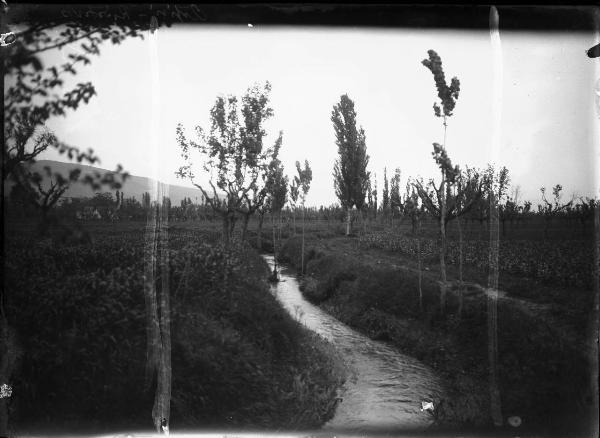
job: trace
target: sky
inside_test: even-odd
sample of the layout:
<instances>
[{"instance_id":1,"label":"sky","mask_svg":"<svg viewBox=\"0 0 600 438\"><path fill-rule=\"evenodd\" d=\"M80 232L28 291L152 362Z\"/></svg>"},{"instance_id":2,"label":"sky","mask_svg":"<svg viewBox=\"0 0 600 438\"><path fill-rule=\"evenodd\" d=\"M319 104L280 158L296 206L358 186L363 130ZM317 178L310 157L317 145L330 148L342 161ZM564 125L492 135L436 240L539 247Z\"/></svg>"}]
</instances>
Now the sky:
<instances>
[{"instance_id":1,"label":"sky","mask_svg":"<svg viewBox=\"0 0 600 438\"><path fill-rule=\"evenodd\" d=\"M289 176L295 174L294 162L308 160L314 172L307 205L326 205L336 202L332 172L337 153L331 117L333 107L345 93L354 101L358 124L365 129L370 171L376 175L380 191L383 185L383 169L387 166L388 178L398 166L402 173L401 188L409 176L439 177L431 155L432 143L443 141L443 126L431 108L438 95L431 72L420 63L432 48L441 56L447 81L456 75L462 86L453 116L448 121L446 148L454 164L484 167L492 160L492 134L498 131L500 150L496 164L508 166L513 187L519 185L522 198L540 202L539 188L562 184L566 197L600 195L600 180L596 163L600 163L598 117L595 106L595 91L600 79L600 60L587 58L584 51L600 41L595 33L521 33L500 31L502 80L499 130L493 130L493 52L489 31L446 31L357 28L279 27L256 24L231 26L175 26L114 46L106 43L90 65L81 69L71 84L91 80L98 95L76 111L49 121L46 125L67 143L85 149L92 147L101 159L101 167L113 170L119 162L133 175L152 177L171 184L190 185L174 175L182 163L174 131L180 122L192 138L196 124L209 129L209 111L218 95L234 94L240 97L250 85L268 80L272 84L271 103L275 115L267 122L267 145L273 144L280 129L284 132L280 157ZM75 46L49 52L44 61L48 67L61 61ZM41 159L62 159L55 151L48 151Z\"/></svg>"}]
</instances>

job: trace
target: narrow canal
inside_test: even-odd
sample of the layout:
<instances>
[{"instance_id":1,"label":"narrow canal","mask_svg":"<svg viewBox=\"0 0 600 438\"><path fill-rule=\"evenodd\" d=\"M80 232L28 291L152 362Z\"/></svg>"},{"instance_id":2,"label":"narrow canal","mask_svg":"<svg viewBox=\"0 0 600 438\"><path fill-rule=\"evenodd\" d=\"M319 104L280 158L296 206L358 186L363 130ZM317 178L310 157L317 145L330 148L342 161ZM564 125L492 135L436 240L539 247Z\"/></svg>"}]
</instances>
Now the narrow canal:
<instances>
[{"instance_id":1,"label":"narrow canal","mask_svg":"<svg viewBox=\"0 0 600 438\"><path fill-rule=\"evenodd\" d=\"M291 315L306 326L331 342L339 352L350 370L350 374L341 395L342 400L338 405L334 417L324 425L323 430L344 430L356 432L407 430L424 430L434 421L430 411L421 411L421 402L440 398L442 387L439 380L432 370L417 360L402 354L383 342L372 340L352 329L308 301L303 297L293 271L283 266L280 270L280 282L272 286L272 292ZM272 270L273 266L273 256L264 256Z\"/></svg>"}]
</instances>

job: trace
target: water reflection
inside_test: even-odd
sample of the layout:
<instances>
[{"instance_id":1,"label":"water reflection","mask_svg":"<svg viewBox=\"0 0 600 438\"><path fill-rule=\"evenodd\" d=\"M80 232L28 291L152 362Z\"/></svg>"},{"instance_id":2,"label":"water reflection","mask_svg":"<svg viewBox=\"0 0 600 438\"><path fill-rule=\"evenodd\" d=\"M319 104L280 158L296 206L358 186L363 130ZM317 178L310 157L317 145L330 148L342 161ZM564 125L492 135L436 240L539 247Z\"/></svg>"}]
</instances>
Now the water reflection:
<instances>
[{"instance_id":1,"label":"water reflection","mask_svg":"<svg viewBox=\"0 0 600 438\"><path fill-rule=\"evenodd\" d=\"M442 391L440 381L430 369L415 359L401 354L382 342L374 341L350 328L303 298L293 272L284 267L280 274L281 281L272 286L272 291L288 312L307 327L330 341L342 355L351 372L334 416L323 429L341 429L358 431L371 430L424 429L433 422L430 412L420 410L421 402L440 398ZM273 256L264 256L268 263L273 268Z\"/></svg>"}]
</instances>

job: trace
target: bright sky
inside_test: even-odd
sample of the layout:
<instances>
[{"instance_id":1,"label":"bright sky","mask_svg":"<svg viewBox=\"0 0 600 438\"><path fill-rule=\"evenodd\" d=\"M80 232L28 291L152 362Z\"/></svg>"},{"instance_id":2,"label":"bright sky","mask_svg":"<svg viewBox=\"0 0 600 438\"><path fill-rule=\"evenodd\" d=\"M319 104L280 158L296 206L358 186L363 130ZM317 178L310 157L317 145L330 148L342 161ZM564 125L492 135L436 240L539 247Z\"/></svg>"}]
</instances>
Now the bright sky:
<instances>
[{"instance_id":1,"label":"bright sky","mask_svg":"<svg viewBox=\"0 0 600 438\"><path fill-rule=\"evenodd\" d=\"M281 156L288 174L293 175L295 161L308 159L313 169L313 181L306 204L317 205L335 203L332 171L337 152L330 115L333 106L345 92L354 100L358 122L365 128L371 171L377 174L378 186L381 191L384 165L391 176L395 167L401 167L403 188L408 176L437 177L438 173L431 156L432 142L443 142L442 120L434 116L432 106L437 97L432 73L420 64L431 48L441 56L447 80L456 75L461 83L460 97L448 126L447 149L454 163L482 167L491 160L492 104L492 51L489 31L478 32L282 27L256 25L252 26L202 26L159 29L155 36L128 40L118 46L106 44L90 66L82 69L74 81L92 80L98 93L88 104L62 118L52 119L48 124L64 142L84 148L92 147L102 159L101 166L113 170L118 162L134 175L153 177L173 184L188 185L173 175L182 163L175 137L176 124L182 122L190 138L197 124L209 130L209 111L219 93L241 95L255 81L272 83L271 104L275 114L267 125L271 144L280 129L285 133ZM600 163L598 120L594 104L596 82L600 77L600 60L587 58L584 51L600 41L594 33L567 34L507 33L500 28L503 73L500 165L508 166L513 185L520 185L523 198L539 202L539 187L563 184L565 196L600 194L600 185L596 163ZM73 48L53 53L55 64ZM46 153L45 159L58 159L56 152Z\"/></svg>"}]
</instances>

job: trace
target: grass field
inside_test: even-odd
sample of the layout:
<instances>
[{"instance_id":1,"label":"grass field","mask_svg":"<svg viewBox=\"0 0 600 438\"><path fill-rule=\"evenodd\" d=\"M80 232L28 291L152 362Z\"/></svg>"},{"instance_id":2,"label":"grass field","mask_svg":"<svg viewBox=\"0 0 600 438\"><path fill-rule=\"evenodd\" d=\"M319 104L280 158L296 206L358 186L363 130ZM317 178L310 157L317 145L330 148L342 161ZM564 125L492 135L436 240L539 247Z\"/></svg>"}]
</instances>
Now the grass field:
<instances>
[{"instance_id":1,"label":"grass field","mask_svg":"<svg viewBox=\"0 0 600 438\"><path fill-rule=\"evenodd\" d=\"M18 432L68 433L152 429L153 388L144 389L146 342L143 279L144 223L86 223L92 243L60 243L49 239L38 239L27 224L6 223L4 279L9 323L16 330L20 354L19 363L13 376L13 395L10 406L12 427ZM267 282L268 268L263 259L250 247L239 242L228 254L221 248L210 228L191 223L169 227L169 276L172 316L172 401L171 428L269 430L281 428L291 430L316 428L333 414L336 391L346 377L329 344L293 321L269 292ZM230 258L226 290L223 282L225 258Z\"/></svg>"},{"instance_id":2,"label":"grass field","mask_svg":"<svg viewBox=\"0 0 600 438\"><path fill-rule=\"evenodd\" d=\"M5 282L10 323L17 330L22 351L11 404L13 424L33 430L115 430L148 427L153 393L144 389L145 340L143 290L143 253L145 222L85 222L84 227L90 237L90 244L37 239L31 225L7 223ZM218 244L221 224L217 221L172 222L169 228L170 274L173 316L173 363L172 428L316 429L334 413L336 390L346 377L331 346L290 319L267 290L267 265L249 245L238 243L227 256ZM435 401L438 429L486 431L489 423L486 295L482 292L487 280L485 234L479 239L475 228L465 233L464 304L462 316L457 315L458 274L455 236L450 232L448 276L451 284L447 315L440 315L438 255L435 228L427 229L422 239L423 261L423 309L419 308L415 240L407 223L354 224L355 234L346 238L342 222L312 222L306 223L305 270L300 282L305 296L337 318L374 339L385 341L436 369L450 391L448 399ZM499 370L503 415L523 418L519 432L584 436L590 413L588 338L592 299L590 255L593 249L589 237L563 234L564 239L528 239L524 230L510 230L500 245L500 298L498 302ZM300 220L296 221L296 236L289 223L276 230L275 246L281 260L299 268L301 263ZM273 252L272 222L265 220L260 252ZM247 244L257 247L256 224L251 221ZM228 289L223 288L224 259L229 256Z\"/></svg>"},{"instance_id":3,"label":"grass field","mask_svg":"<svg viewBox=\"0 0 600 438\"><path fill-rule=\"evenodd\" d=\"M328 227L308 225L305 230L305 274L301 279L305 296L344 322L373 338L389 342L402 351L427 363L443 376L452 396L442 401L437 413L440 428L483 430L490 425L488 387L486 267L487 257L484 240L471 237L466 244L464 304L462 316L457 315L458 269L454 254L456 242L450 240L448 276L452 283L446 316L441 314L439 300L439 263L435 238L431 234L424 237L423 293L424 309L419 310L417 264L414 240L409 231L387 227L356 227L356 236L344 237L342 224ZM590 389L589 337L593 303L592 278L593 247L591 238L542 240L521 235L500 242L500 290L498 304L499 369L501 398L504 417L519 416L523 422L518 431L563 436L587 436L592 396ZM281 260L300 268L301 242L299 231L295 237L285 231L279 249Z\"/></svg>"}]
</instances>

